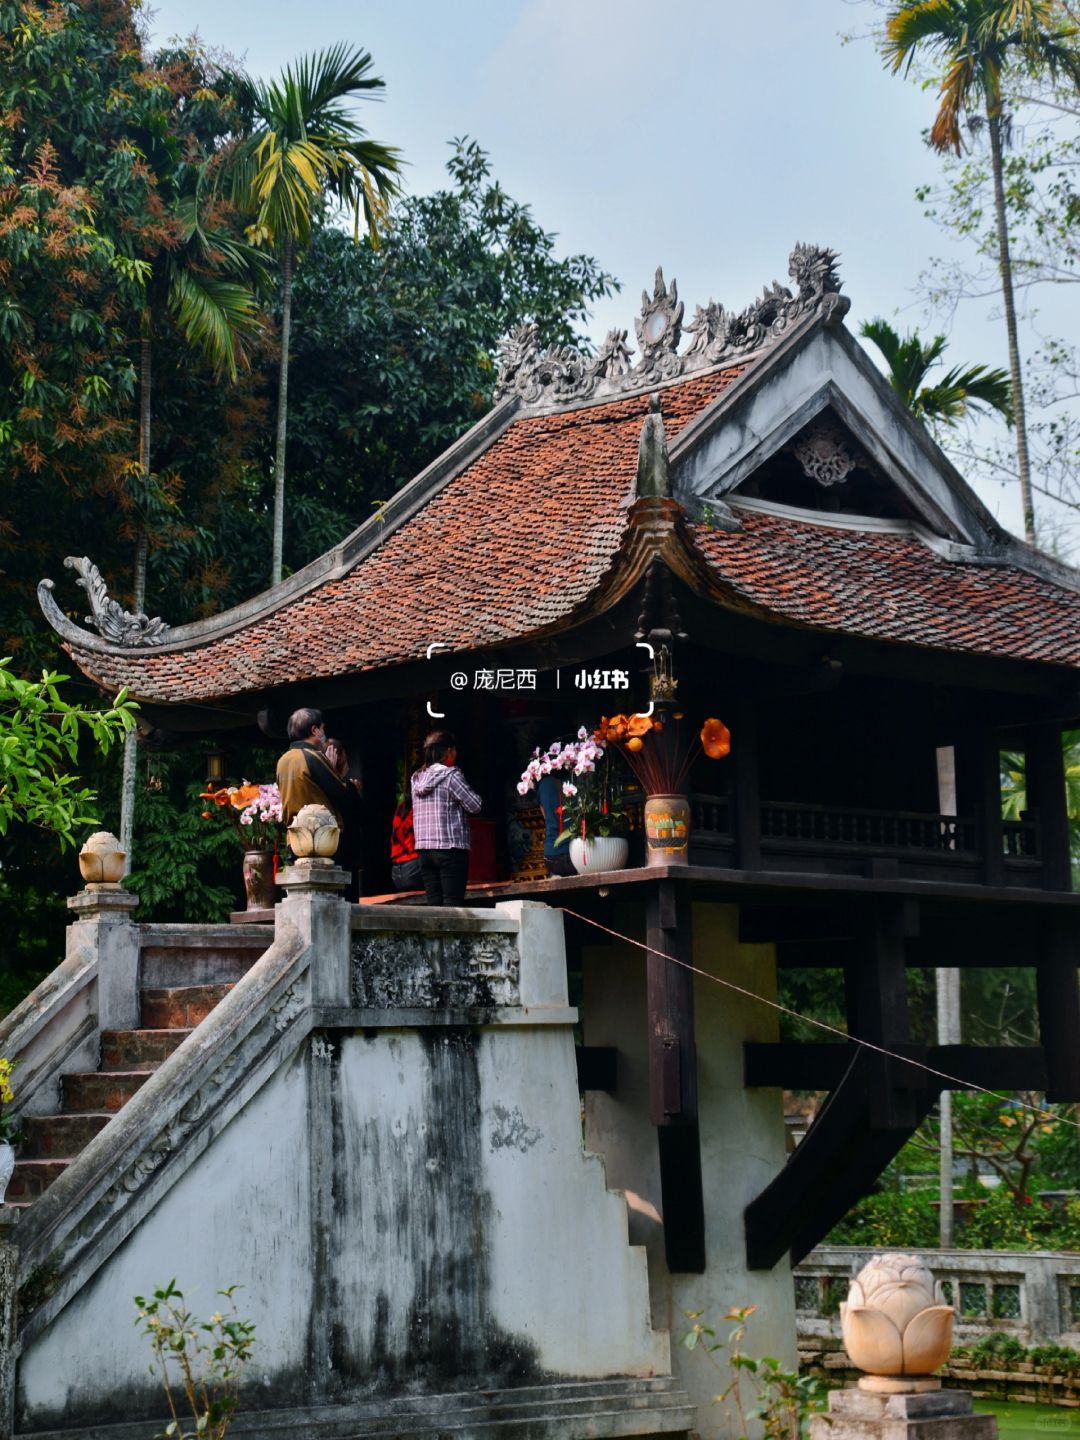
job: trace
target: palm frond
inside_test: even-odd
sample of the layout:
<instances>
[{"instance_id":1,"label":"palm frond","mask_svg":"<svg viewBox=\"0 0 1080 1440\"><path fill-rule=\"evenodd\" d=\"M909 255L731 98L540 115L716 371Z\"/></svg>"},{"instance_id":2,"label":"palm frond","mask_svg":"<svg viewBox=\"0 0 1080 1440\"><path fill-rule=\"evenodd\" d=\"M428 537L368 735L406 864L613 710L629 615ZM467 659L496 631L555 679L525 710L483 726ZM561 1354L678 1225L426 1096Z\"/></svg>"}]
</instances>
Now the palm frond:
<instances>
[{"instance_id":1,"label":"palm frond","mask_svg":"<svg viewBox=\"0 0 1080 1440\"><path fill-rule=\"evenodd\" d=\"M996 411L1012 425L1011 388L1008 372L1002 369L994 369L981 364L965 368L955 367L941 377L936 388L956 395L960 402L960 408L956 413L961 416L972 406L979 406Z\"/></svg>"},{"instance_id":2,"label":"palm frond","mask_svg":"<svg viewBox=\"0 0 1080 1440\"><path fill-rule=\"evenodd\" d=\"M894 71L909 71L920 48L948 54L961 27L961 23L954 0L916 0L916 3L903 4L890 13L886 21L882 55L887 65Z\"/></svg>"},{"instance_id":3,"label":"palm frond","mask_svg":"<svg viewBox=\"0 0 1080 1440\"><path fill-rule=\"evenodd\" d=\"M237 282L173 265L170 271L169 299L171 308L185 337L216 368L227 370L231 378L235 379L239 362L245 359L244 341L258 332L258 317L251 289Z\"/></svg>"}]
</instances>

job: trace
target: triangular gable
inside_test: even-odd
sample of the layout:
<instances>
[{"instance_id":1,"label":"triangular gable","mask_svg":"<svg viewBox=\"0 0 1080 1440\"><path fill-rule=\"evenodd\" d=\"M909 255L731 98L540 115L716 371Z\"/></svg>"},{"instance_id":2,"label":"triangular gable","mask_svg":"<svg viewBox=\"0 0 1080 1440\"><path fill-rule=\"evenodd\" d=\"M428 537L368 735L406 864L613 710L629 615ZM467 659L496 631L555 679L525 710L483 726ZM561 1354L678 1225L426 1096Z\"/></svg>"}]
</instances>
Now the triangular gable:
<instances>
[{"instance_id":1,"label":"triangular gable","mask_svg":"<svg viewBox=\"0 0 1080 1440\"><path fill-rule=\"evenodd\" d=\"M1006 534L921 425L906 410L860 346L842 327L821 324L795 335L760 362L742 384L704 410L671 447L671 460L676 496L697 512L735 499L781 501L807 514L829 509L848 514L906 522L943 542L965 546L978 555L1000 554L1010 543ZM804 500L799 504L799 487L783 474L785 462L793 477L801 469L805 479ZM820 490L836 487L831 504L823 504ZM838 493L851 480L849 494Z\"/></svg>"}]
</instances>

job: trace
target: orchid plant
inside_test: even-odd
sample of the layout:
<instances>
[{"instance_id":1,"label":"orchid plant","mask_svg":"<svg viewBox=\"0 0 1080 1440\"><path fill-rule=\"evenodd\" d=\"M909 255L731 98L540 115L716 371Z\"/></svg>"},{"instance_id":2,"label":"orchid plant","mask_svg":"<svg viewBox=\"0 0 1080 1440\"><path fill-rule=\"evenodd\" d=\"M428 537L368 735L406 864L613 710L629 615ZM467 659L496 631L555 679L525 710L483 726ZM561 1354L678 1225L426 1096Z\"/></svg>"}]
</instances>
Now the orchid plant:
<instances>
[{"instance_id":1,"label":"orchid plant","mask_svg":"<svg viewBox=\"0 0 1080 1440\"><path fill-rule=\"evenodd\" d=\"M625 824L625 813L612 802L610 764L606 745L591 734L585 727L580 727L575 740L565 743L556 740L545 750L536 748L517 785L518 793L525 796L547 776L562 776L560 815L562 827L559 842L576 837L586 839L618 833Z\"/></svg>"},{"instance_id":2,"label":"orchid plant","mask_svg":"<svg viewBox=\"0 0 1080 1440\"><path fill-rule=\"evenodd\" d=\"M203 819L213 819L222 814L234 827L238 838L246 850L273 850L279 847L284 835L283 815L280 793L276 783L265 785L252 784L245 781L242 785L209 790L201 793L200 799L212 802L213 808L202 811Z\"/></svg>"}]
</instances>

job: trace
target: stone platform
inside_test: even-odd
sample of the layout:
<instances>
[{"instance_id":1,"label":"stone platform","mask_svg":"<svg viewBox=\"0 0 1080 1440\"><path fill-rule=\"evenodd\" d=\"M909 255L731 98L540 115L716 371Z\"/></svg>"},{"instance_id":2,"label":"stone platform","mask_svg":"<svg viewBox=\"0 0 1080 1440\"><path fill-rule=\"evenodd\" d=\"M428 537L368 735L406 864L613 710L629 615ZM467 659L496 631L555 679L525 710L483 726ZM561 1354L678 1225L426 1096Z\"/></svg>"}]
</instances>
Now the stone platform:
<instances>
[{"instance_id":1,"label":"stone platform","mask_svg":"<svg viewBox=\"0 0 1080 1440\"><path fill-rule=\"evenodd\" d=\"M973 1412L972 1397L969 1391L937 1389L920 1393L874 1394L854 1387L830 1392L827 1414L814 1417L810 1427L811 1440L997 1440L997 1420L992 1416L977 1415Z\"/></svg>"}]
</instances>

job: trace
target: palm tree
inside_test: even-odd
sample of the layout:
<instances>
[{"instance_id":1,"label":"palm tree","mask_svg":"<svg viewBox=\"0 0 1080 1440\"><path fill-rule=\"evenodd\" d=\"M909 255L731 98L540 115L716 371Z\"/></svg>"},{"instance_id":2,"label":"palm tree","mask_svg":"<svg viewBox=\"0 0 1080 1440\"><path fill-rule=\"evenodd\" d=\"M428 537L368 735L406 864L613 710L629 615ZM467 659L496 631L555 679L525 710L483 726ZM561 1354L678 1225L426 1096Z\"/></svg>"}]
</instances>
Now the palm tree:
<instances>
[{"instance_id":1,"label":"palm tree","mask_svg":"<svg viewBox=\"0 0 1080 1440\"><path fill-rule=\"evenodd\" d=\"M262 253L221 228L209 228L205 222L206 168L181 167L177 174L159 177L182 188L171 204L171 246L163 246L152 262L140 262L144 296L140 314L139 371L139 457L133 480L137 488L136 505L142 517L137 529L134 574L134 608L137 613L145 608L147 565L151 516L167 511L151 466L153 371L153 338L165 312L170 313L187 343L212 365L235 379L239 362L245 358L245 342L259 330L254 290L266 286L266 263ZM130 871L133 833L137 736L132 730L125 739L121 788L121 844Z\"/></svg>"},{"instance_id":2,"label":"palm tree","mask_svg":"<svg viewBox=\"0 0 1080 1440\"><path fill-rule=\"evenodd\" d=\"M924 341L916 331L901 337L885 319L875 318L863 324L859 333L875 345L887 363L889 383L904 404L921 423L940 421L952 426L971 411L982 407L999 412L1011 425L1010 382L1006 371L985 366L953 367L931 384L924 383L930 370L942 363L947 341L943 334Z\"/></svg>"},{"instance_id":3,"label":"palm tree","mask_svg":"<svg viewBox=\"0 0 1080 1440\"><path fill-rule=\"evenodd\" d=\"M936 151L960 153L963 145L961 121L980 111L989 138L999 270L1008 341L1011 406L1016 432L1016 449L1026 540L1034 542L1034 511L1003 178L1002 156L1008 125L1002 81L1010 66L1057 76L1061 71L1080 84L1080 59L1066 43L1076 35L1075 27L1059 26L1056 0L910 0L889 12L882 53L894 71L909 69L918 51L929 52L943 67L938 111L928 139Z\"/></svg>"},{"instance_id":4,"label":"palm tree","mask_svg":"<svg viewBox=\"0 0 1080 1440\"><path fill-rule=\"evenodd\" d=\"M274 508L272 584L280 583L282 568L288 375L293 275L297 254L309 240L315 213L326 197L353 211L356 238L362 211L372 237L397 186L393 178L401 169L398 150L369 139L348 108L348 100L384 89L385 81L371 74L372 55L343 44L290 65L278 81L254 86L255 126L252 135L237 148L229 168L233 193L256 217L247 234L257 243L268 242L277 247L282 267L282 324L274 471Z\"/></svg>"}]
</instances>

